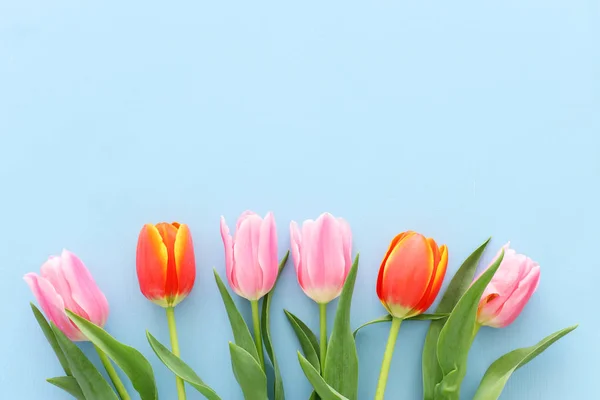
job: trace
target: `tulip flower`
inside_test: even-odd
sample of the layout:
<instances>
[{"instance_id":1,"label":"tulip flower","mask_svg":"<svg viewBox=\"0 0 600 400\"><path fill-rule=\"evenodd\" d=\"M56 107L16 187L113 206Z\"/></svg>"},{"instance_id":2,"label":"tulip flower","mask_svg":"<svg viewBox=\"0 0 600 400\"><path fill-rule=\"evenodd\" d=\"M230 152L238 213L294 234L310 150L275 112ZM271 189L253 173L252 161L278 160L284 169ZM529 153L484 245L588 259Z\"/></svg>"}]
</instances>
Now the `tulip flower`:
<instances>
[{"instance_id":1,"label":"tulip flower","mask_svg":"<svg viewBox=\"0 0 600 400\"><path fill-rule=\"evenodd\" d=\"M398 235L393 239L380 267L377 283L377 294L380 300L389 313L396 318L405 319L422 313L429 308L435 299L441 287L446 270L448 258L447 249L445 245L438 248L436 242L417 233L409 231Z\"/></svg>"},{"instance_id":2,"label":"tulip flower","mask_svg":"<svg viewBox=\"0 0 600 400\"><path fill-rule=\"evenodd\" d=\"M167 319L171 338L172 351L176 356L180 355L174 311L175 306L188 296L193 287L196 273L195 266L195 258L191 234L187 225L175 222L171 223L162 222L155 225L151 224L144 225L139 235L137 250L136 262L138 279L141 291L146 298L159 305L166 308ZM183 379L176 377L177 392L180 400L185 399L185 389Z\"/></svg>"},{"instance_id":3,"label":"tulip flower","mask_svg":"<svg viewBox=\"0 0 600 400\"><path fill-rule=\"evenodd\" d=\"M225 250L226 273L229 284L236 294L251 301L256 301L273 289L278 274L277 241L275 220L271 212L267 213L264 219L255 213L247 210L238 219L235 233L233 239L224 217L221 217L221 234Z\"/></svg>"},{"instance_id":4,"label":"tulip flower","mask_svg":"<svg viewBox=\"0 0 600 400\"><path fill-rule=\"evenodd\" d=\"M540 278L540 268L538 263L510 248L510 242L504 246L504 257L498 269L483 294L479 304L477 320L477 324L499 328L509 325L517 318L538 286Z\"/></svg>"},{"instance_id":5,"label":"tulip flower","mask_svg":"<svg viewBox=\"0 0 600 400\"><path fill-rule=\"evenodd\" d=\"M38 302L48 318L69 338L74 341L83 341L88 340L68 317L65 311L67 309L99 326L103 327L108 317L109 309L107 300L96 284L92 276L81 260L74 254L64 249L60 256L51 256L41 267L41 274L29 273L25 275L24 279L31 289Z\"/></svg>"},{"instance_id":6,"label":"tulip flower","mask_svg":"<svg viewBox=\"0 0 600 400\"><path fill-rule=\"evenodd\" d=\"M428 309L435 299L441 287L446 270L448 259L448 251L445 245L439 247L434 240L412 231L408 231L398 235L393 239L383 260L379 271L376 290L379 298L383 305L393 318L389 336L382 364L375 400L383 400L387 379L397 337L402 320L422 313Z\"/></svg>"},{"instance_id":7,"label":"tulip flower","mask_svg":"<svg viewBox=\"0 0 600 400\"><path fill-rule=\"evenodd\" d=\"M295 266L299 284L306 295L319 304L320 320L320 350L321 370L323 370L326 356L327 335L326 304L339 296L352 265L351 251L352 245L352 236L349 224L343 219L334 217L328 213L323 213L315 220L304 220L301 231L296 222L292 221L290 225L291 251Z\"/></svg>"},{"instance_id":8,"label":"tulip flower","mask_svg":"<svg viewBox=\"0 0 600 400\"><path fill-rule=\"evenodd\" d=\"M326 304L339 296L352 265L351 253L352 241L352 236L350 227L346 221L340 218L337 219L328 213L324 213L315 220L308 220L304 221L301 232L295 220L290 223L291 241L291 251L296 269L298 281L305 294L319 304Z\"/></svg>"},{"instance_id":9,"label":"tulip flower","mask_svg":"<svg viewBox=\"0 0 600 400\"><path fill-rule=\"evenodd\" d=\"M194 251L191 234L186 224L162 222L156 225L148 224L144 225L139 235L136 260L138 281L141 291L146 298L163 307L174 307L184 299L192 290L196 276Z\"/></svg>"},{"instance_id":10,"label":"tulip flower","mask_svg":"<svg viewBox=\"0 0 600 400\"><path fill-rule=\"evenodd\" d=\"M238 219L233 238L223 216L221 217L220 228L225 251L226 274L229 284L235 293L251 302L254 331L254 338L261 364L264 369L264 357L262 344L258 300L273 289L277 278L278 270L277 241L275 220L271 212L267 213L264 219L252 211L245 211Z\"/></svg>"}]
</instances>

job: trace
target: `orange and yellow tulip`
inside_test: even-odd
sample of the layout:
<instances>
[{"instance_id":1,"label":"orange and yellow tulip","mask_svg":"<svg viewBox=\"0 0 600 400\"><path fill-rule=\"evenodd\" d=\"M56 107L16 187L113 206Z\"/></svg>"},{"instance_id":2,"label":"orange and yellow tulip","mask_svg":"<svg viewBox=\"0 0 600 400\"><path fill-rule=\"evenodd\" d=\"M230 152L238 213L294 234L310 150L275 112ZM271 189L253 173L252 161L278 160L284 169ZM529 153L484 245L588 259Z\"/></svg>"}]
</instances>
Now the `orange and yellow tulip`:
<instances>
[{"instance_id":1,"label":"orange and yellow tulip","mask_svg":"<svg viewBox=\"0 0 600 400\"><path fill-rule=\"evenodd\" d=\"M151 224L145 224L140 233L137 247L136 266L140 289L144 296L155 303L163 307L173 307L183 300L192 290L195 279L195 259L192 238L188 226L184 224L163 222L155 225Z\"/></svg>"},{"instance_id":2,"label":"orange and yellow tulip","mask_svg":"<svg viewBox=\"0 0 600 400\"><path fill-rule=\"evenodd\" d=\"M439 248L434 240L412 231L407 231L396 236L392 241L380 267L376 290L379 298L383 305L394 318L405 319L423 313L431 306L439 291L446 272L448 257L447 247L443 245Z\"/></svg>"}]
</instances>

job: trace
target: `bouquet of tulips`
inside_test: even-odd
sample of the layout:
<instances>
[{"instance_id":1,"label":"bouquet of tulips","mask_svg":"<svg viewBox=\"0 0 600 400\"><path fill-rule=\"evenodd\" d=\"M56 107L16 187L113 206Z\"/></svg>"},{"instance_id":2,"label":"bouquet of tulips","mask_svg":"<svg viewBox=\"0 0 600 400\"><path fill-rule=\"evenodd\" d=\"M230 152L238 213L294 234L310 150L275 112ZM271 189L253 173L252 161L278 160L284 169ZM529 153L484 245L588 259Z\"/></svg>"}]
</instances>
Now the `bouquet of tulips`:
<instances>
[{"instance_id":1,"label":"bouquet of tulips","mask_svg":"<svg viewBox=\"0 0 600 400\"><path fill-rule=\"evenodd\" d=\"M291 253L299 284L305 294L318 304L321 326L317 335L292 312L284 310L299 344L298 358L301 368L314 390L305 397L327 400L358 400L359 364L355 339L360 329L375 323L390 323L390 330L374 399L383 399L395 345L402 322L427 320L430 325L424 344L422 359L423 395L424 400L458 400L467 368L467 357L473 340L483 326L502 328L516 319L538 286L540 275L540 265L505 245L484 272L474 279L476 269L489 240L477 248L464 262L453 277L434 312L426 314L442 287L448 262L448 247L411 230L393 238L381 264L376 284L376 292L387 313L352 330L350 309L359 263L358 254L352 259L352 236L349 223L326 212L314 220L307 220L300 226L295 222L290 223ZM32 304L33 313L65 372L47 381L79 400L129 400L131 396L115 368L121 368L142 400L156 400L158 394L152 366L140 351L120 342L103 329L109 313L108 301L83 263L74 253L64 250L60 256L51 257L42 265L40 274L30 273L24 276L45 315ZM251 302L252 326L247 325L224 282L215 270L214 275L234 336L229 343L232 370L245 400L284 400L284 386L272 343L269 321L273 291L290 252L278 261L278 243L274 216L270 212L263 218L251 211L239 216L233 236L223 217L220 228L224 247L227 282L234 293ZM194 285L196 266L192 239L188 225L176 223L145 224L140 233L137 248L137 274L142 295L165 309L170 335L170 346L163 344L147 331L148 343L161 362L175 375L177 399L186 399L186 390L194 389L210 400L222 398L181 359L174 309L191 291ZM491 400L499 398L510 376L556 341L577 327L573 326L556 332L529 347L517 349L501 357L488 367L474 396L474 400ZM77 345L77 341L92 341L110 381L106 380ZM339 297L332 332L327 332L327 303Z\"/></svg>"}]
</instances>

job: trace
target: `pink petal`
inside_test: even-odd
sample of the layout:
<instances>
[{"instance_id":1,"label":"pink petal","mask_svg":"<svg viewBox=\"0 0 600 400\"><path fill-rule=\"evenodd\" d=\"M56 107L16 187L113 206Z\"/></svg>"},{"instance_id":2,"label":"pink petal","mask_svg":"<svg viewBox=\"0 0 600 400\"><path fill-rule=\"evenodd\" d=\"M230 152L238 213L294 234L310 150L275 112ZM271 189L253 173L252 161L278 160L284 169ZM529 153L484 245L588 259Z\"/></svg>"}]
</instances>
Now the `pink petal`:
<instances>
[{"instance_id":1,"label":"pink petal","mask_svg":"<svg viewBox=\"0 0 600 400\"><path fill-rule=\"evenodd\" d=\"M344 247L345 268L344 271L344 281L350 270L353 262L352 257L352 234L350 226L347 221L341 218L338 218L338 222L340 226L341 232L342 230L342 235Z\"/></svg>"},{"instance_id":2,"label":"pink petal","mask_svg":"<svg viewBox=\"0 0 600 400\"><path fill-rule=\"evenodd\" d=\"M300 247L301 249L301 234L298 226L296 222L292 221L290 224L290 248L297 274L299 273L301 262Z\"/></svg>"},{"instance_id":3,"label":"pink petal","mask_svg":"<svg viewBox=\"0 0 600 400\"><path fill-rule=\"evenodd\" d=\"M246 210L239 216L236 224L236 231L239 230L241 223L249 217L253 216L257 216L259 215L254 212L249 210Z\"/></svg>"},{"instance_id":4,"label":"pink petal","mask_svg":"<svg viewBox=\"0 0 600 400\"><path fill-rule=\"evenodd\" d=\"M237 284L233 278L233 267L234 263L233 254L233 240L231 236L230 231L227 225L224 217L222 216L220 220L220 227L221 235L224 246L225 255L226 273L227 278L231 287L235 290L237 290Z\"/></svg>"},{"instance_id":5,"label":"pink petal","mask_svg":"<svg viewBox=\"0 0 600 400\"><path fill-rule=\"evenodd\" d=\"M64 310L64 304L63 300L52 285L48 280L34 273L29 273L24 276L24 281L28 284L42 309L49 320L55 324L69 339L76 341L88 340L83 335L68 318Z\"/></svg>"},{"instance_id":6,"label":"pink petal","mask_svg":"<svg viewBox=\"0 0 600 400\"><path fill-rule=\"evenodd\" d=\"M329 302L338 295L344 279L345 262L343 238L338 222L330 213L324 213L317 219L316 223L315 234L312 238L311 242L306 244L312 246L309 258L308 268L308 272L311 282L311 291L319 293L319 302Z\"/></svg>"},{"instance_id":7,"label":"pink petal","mask_svg":"<svg viewBox=\"0 0 600 400\"><path fill-rule=\"evenodd\" d=\"M261 224L263 219L256 215L252 215L244 219L236 232L233 246L234 264L234 272L239 290L242 296L250 300L256 300L262 286L263 274L258 262L258 250Z\"/></svg>"},{"instance_id":8,"label":"pink petal","mask_svg":"<svg viewBox=\"0 0 600 400\"><path fill-rule=\"evenodd\" d=\"M265 217L261 224L258 251L258 262L262 272L262 281L261 296L271 291L276 281L278 273L278 246L275 220L273 215L270 211Z\"/></svg>"},{"instance_id":9,"label":"pink petal","mask_svg":"<svg viewBox=\"0 0 600 400\"><path fill-rule=\"evenodd\" d=\"M71 293L73 300L89 315L89 320L99 326L103 326L108 318L109 308L107 300L96 284L91 274L80 259L76 255L64 249L61 255L61 266L65 277L71 289Z\"/></svg>"},{"instance_id":10,"label":"pink petal","mask_svg":"<svg viewBox=\"0 0 600 400\"><path fill-rule=\"evenodd\" d=\"M90 319L88 315L72 297L71 289L64 275L61 265L61 257L52 256L41 266L41 276L49 281L50 283L62 299L64 303L64 307L87 319Z\"/></svg>"},{"instance_id":11,"label":"pink petal","mask_svg":"<svg viewBox=\"0 0 600 400\"><path fill-rule=\"evenodd\" d=\"M302 270L301 269L303 284L302 288L306 291L314 287L312 277L309 271L315 257L312 254L315 250L317 223L314 221L309 219L304 221L302 227L302 244L301 248Z\"/></svg>"}]
</instances>

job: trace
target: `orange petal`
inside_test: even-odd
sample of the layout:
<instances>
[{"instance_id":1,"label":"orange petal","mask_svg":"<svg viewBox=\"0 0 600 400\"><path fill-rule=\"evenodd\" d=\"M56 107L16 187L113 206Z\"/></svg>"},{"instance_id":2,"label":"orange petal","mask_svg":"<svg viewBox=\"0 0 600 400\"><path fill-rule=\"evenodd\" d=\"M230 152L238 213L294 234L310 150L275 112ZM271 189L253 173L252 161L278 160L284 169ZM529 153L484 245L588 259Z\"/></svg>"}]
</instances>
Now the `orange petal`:
<instances>
[{"instance_id":1,"label":"orange petal","mask_svg":"<svg viewBox=\"0 0 600 400\"><path fill-rule=\"evenodd\" d=\"M413 232L413 233L404 237L396 245L387 259L385 269L382 280L382 294L387 304L391 309L395 304L405 308L413 308L420 302L429 286L431 277L434 271L433 256L432 250L424 236Z\"/></svg>"},{"instance_id":2,"label":"orange petal","mask_svg":"<svg viewBox=\"0 0 600 400\"><path fill-rule=\"evenodd\" d=\"M156 225L156 228L160 234L161 237L168 254L165 287L166 297L171 298L176 296L178 292L178 285L176 263L174 248L178 229L172 224L163 222Z\"/></svg>"},{"instance_id":3,"label":"orange petal","mask_svg":"<svg viewBox=\"0 0 600 400\"><path fill-rule=\"evenodd\" d=\"M160 299L165 297L165 285L167 274L168 253L158 229L153 224L145 224L139 235L136 256L136 266L139 284L142 292L145 296L151 300Z\"/></svg>"},{"instance_id":4,"label":"orange petal","mask_svg":"<svg viewBox=\"0 0 600 400\"><path fill-rule=\"evenodd\" d=\"M398 243L398 242L404 238L408 235L415 232L410 231L406 231L408 232L403 232L395 236L391 242L385 255L380 266L376 287L376 292L378 296L382 302L384 301L382 289L383 284L383 280L387 259Z\"/></svg>"},{"instance_id":5,"label":"orange petal","mask_svg":"<svg viewBox=\"0 0 600 400\"><path fill-rule=\"evenodd\" d=\"M444 245L439 249L440 255L439 263L437 264L428 289L420 303L415 308L415 313L412 315L416 315L426 311L436 299L444 279L448 260L448 254L447 247Z\"/></svg>"},{"instance_id":6,"label":"orange petal","mask_svg":"<svg viewBox=\"0 0 600 400\"><path fill-rule=\"evenodd\" d=\"M178 287L178 298L180 302L192 289L194 284L196 272L195 265L195 258L192 237L189 229L186 224L181 224L177 232L174 247L174 253L176 264Z\"/></svg>"}]
</instances>

